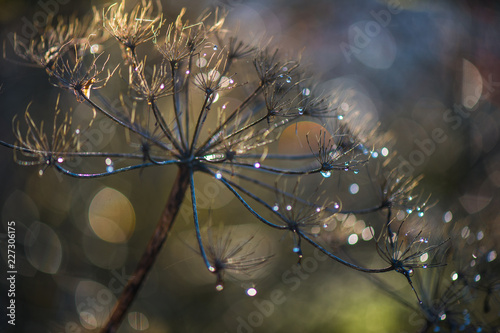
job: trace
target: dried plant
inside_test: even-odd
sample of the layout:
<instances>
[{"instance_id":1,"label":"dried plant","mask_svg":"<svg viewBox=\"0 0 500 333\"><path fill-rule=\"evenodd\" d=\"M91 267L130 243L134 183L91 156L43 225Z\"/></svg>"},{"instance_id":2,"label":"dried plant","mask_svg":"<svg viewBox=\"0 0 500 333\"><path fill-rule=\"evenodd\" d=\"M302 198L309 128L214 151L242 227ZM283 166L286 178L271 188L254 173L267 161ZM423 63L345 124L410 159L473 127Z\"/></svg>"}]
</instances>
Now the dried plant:
<instances>
[{"instance_id":1,"label":"dried plant","mask_svg":"<svg viewBox=\"0 0 500 333\"><path fill-rule=\"evenodd\" d=\"M184 20L185 10L171 23L167 24L155 2L143 0L127 12L125 0L100 11L96 10L80 23L69 24L62 20L28 44L16 40L14 50L23 59L45 69L50 81L57 87L68 90L92 112L110 119L131 138L131 142L140 145L140 151L110 152L105 151L83 152L79 150L81 130L71 128L71 113L64 114L62 124L57 119L62 111L57 108L52 134L46 133L43 124L38 125L27 111L25 117L28 129L24 132L15 124L16 144L0 143L29 159L15 158L21 165L42 165L42 171L49 166L68 176L80 178L102 177L137 169L160 167L170 170L177 167L177 175L162 214L144 253L102 331L115 333L138 292L169 234L185 196L189 192L199 253L208 271L216 275L216 289L222 291L224 272L244 273L261 268L272 256L252 258L254 236L237 243L230 233L214 233L198 215L196 174L205 174L219 182L258 220L268 227L292 233L292 252L302 256L303 240L337 262L363 273L381 273L394 271L403 274L413 289L412 270L442 265L422 263L421 257L425 252L430 256L444 245L442 241L422 249L421 232L403 237L403 221L395 231L391 227L397 212L412 209L413 192L420 178L411 179L390 170L389 163L384 163L379 175L390 175L381 183L371 182L381 190L374 197L378 204L358 202L355 207L366 204L362 209L350 209L334 179L355 176L361 172L373 173L368 166L376 159L388 159L388 149L377 131L358 120L355 112L340 106L345 97L338 91L317 93L308 81L308 74L301 69L299 59L285 59L279 51L269 46L247 45L223 29L224 18L218 12L203 16L193 24ZM320 244L321 235L336 234L326 226L339 214L366 214L379 234L375 246L386 266L370 268L345 259L332 247ZM280 132L306 121L313 122L322 128L318 134L306 134L309 151L297 155L294 150L276 152ZM130 162L125 166L92 173L67 162L72 157L112 160L118 158ZM98 35L100 44L110 35L121 47L123 62L114 68L112 54L96 53L90 40ZM127 74L128 89L117 96L107 96L108 88L117 80L116 69ZM131 99L133 107L110 107L105 98ZM295 186L291 192L278 185L278 177L286 178ZM150 46L148 59L139 60L137 49ZM311 183L323 187L325 191L306 191ZM267 200L268 195L276 196L276 204ZM234 97L232 103L223 100L229 96ZM90 92L102 88L98 94ZM166 34L160 31L166 25Z\"/></svg>"}]
</instances>

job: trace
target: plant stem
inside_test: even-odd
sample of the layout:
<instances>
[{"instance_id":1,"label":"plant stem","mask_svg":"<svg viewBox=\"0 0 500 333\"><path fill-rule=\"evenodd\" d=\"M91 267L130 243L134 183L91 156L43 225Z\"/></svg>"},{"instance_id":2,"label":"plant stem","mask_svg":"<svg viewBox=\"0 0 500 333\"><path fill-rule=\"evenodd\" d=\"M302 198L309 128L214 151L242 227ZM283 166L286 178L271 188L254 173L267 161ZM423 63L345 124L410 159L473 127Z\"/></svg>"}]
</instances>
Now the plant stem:
<instances>
[{"instance_id":1,"label":"plant stem","mask_svg":"<svg viewBox=\"0 0 500 333\"><path fill-rule=\"evenodd\" d=\"M187 189L189 185L189 169L185 167L180 167L178 171L176 179L173 185L168 199L160 219L134 272L121 294L106 324L101 331L101 333L113 333L117 331L129 307L130 307L154 262L158 255L160 250L168 235L184 198Z\"/></svg>"}]
</instances>

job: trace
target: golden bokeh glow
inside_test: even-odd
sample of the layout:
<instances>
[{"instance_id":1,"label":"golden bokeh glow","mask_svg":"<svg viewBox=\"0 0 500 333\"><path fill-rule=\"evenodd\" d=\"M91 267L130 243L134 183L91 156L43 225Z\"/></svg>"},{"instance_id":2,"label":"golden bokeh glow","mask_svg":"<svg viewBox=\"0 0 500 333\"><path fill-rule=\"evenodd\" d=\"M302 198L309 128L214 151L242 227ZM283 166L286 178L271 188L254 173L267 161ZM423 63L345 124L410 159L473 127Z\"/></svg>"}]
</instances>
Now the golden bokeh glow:
<instances>
[{"instance_id":1,"label":"golden bokeh glow","mask_svg":"<svg viewBox=\"0 0 500 333\"><path fill-rule=\"evenodd\" d=\"M122 243L127 241L133 233L135 226L135 212L129 200L120 192L112 188L106 187L98 192L94 197L89 207L88 215L90 226L96 235L103 240L113 243Z\"/></svg>"},{"instance_id":2,"label":"golden bokeh glow","mask_svg":"<svg viewBox=\"0 0 500 333\"><path fill-rule=\"evenodd\" d=\"M319 137L323 142L323 134L326 142L332 138L332 136L322 125L309 121L303 121L288 126L281 135L279 141L279 152L282 154L307 154L311 153L311 149L315 153L317 153L319 148L318 143Z\"/></svg>"}]
</instances>

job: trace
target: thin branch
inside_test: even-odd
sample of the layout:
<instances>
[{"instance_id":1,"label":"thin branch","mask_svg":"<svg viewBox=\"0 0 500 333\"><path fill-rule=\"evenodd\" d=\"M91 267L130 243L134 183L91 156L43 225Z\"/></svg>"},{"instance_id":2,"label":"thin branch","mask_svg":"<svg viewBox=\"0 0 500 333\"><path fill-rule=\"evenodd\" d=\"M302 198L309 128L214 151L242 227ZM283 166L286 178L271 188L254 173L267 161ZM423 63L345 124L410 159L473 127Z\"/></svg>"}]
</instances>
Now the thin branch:
<instances>
[{"instance_id":1,"label":"thin branch","mask_svg":"<svg viewBox=\"0 0 500 333\"><path fill-rule=\"evenodd\" d=\"M118 329L128 309L134 300L148 273L156 259L163 244L167 238L180 208L189 184L190 175L188 170L184 168L180 168L166 204L159 221L137 266L130 279L121 294L106 324L101 331L101 333L115 333Z\"/></svg>"}]
</instances>

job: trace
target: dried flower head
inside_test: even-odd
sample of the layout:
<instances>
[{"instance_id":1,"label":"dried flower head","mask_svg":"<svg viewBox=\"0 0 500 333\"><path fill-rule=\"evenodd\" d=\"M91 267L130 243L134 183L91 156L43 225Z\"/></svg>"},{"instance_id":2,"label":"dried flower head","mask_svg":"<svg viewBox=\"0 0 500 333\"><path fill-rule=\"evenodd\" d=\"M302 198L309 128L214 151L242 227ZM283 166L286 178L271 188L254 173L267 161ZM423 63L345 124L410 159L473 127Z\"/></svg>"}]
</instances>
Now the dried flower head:
<instances>
[{"instance_id":1,"label":"dried flower head","mask_svg":"<svg viewBox=\"0 0 500 333\"><path fill-rule=\"evenodd\" d=\"M170 68L164 61L158 66L154 65L151 73L149 83L145 72L146 64L146 59L145 59L139 63L137 67L129 67L129 80L130 86L137 94L137 99L147 100L149 104L160 98L168 96L173 93L173 83Z\"/></svg>"},{"instance_id":2,"label":"dried flower head","mask_svg":"<svg viewBox=\"0 0 500 333\"><path fill-rule=\"evenodd\" d=\"M108 7L103 13L103 24L106 30L122 44L124 52L124 58L134 63L135 59L135 48L139 45L157 37L160 29L164 23L162 14L154 14L154 9L152 1L141 0L130 12L126 9L126 1L122 0L120 3L116 3ZM159 1L157 3L159 13L161 13L161 5Z\"/></svg>"},{"instance_id":3,"label":"dried flower head","mask_svg":"<svg viewBox=\"0 0 500 333\"><path fill-rule=\"evenodd\" d=\"M318 150L317 152L313 151L309 135L306 136L309 147L312 153L319 163L318 171L326 178L331 176L332 171L353 171L357 173L358 168L362 165L367 162L367 158L359 154L355 150L356 146L346 148L345 144L343 144L346 136L342 133L335 134L333 137L325 131L321 131L317 138L316 137Z\"/></svg>"},{"instance_id":4,"label":"dried flower head","mask_svg":"<svg viewBox=\"0 0 500 333\"><path fill-rule=\"evenodd\" d=\"M299 178L295 183L291 191L287 191L277 184L275 185L276 191L276 202L271 208L278 220L277 224L284 225L284 229L292 232L293 242L293 252L297 254L299 258L299 262L303 255L301 243L302 236L317 237L324 227L328 225L335 215L329 210L334 209L338 211L340 207L339 203L332 202L322 196L317 188L310 196L313 200L304 200L301 191L305 190L301 186L301 179Z\"/></svg>"},{"instance_id":5,"label":"dried flower head","mask_svg":"<svg viewBox=\"0 0 500 333\"><path fill-rule=\"evenodd\" d=\"M255 240L255 236L251 236L240 241L236 241L230 230L220 228L214 232L213 227L208 227L206 233L207 235L206 248L208 258L213 269L213 273L217 276L216 285L216 290L221 291L224 287L224 279L226 274L233 276L242 275L250 276L267 264L274 255L256 256L256 249L260 246L260 242Z\"/></svg>"},{"instance_id":6,"label":"dried flower head","mask_svg":"<svg viewBox=\"0 0 500 333\"><path fill-rule=\"evenodd\" d=\"M85 65L84 57L78 55L78 52L75 48L75 57L76 59L72 65L72 60L59 58L55 65L53 70L49 74L54 85L73 91L79 102L83 102L90 97L90 90L99 89L105 86L116 70L117 68L110 70L107 66L109 60L109 56L105 59L100 67L98 67L97 62L101 55L95 56L89 67L87 69Z\"/></svg>"},{"instance_id":7,"label":"dried flower head","mask_svg":"<svg viewBox=\"0 0 500 333\"><path fill-rule=\"evenodd\" d=\"M267 48L266 48L258 52L253 62L262 86L263 85L271 84L279 79L292 82L295 71L299 66L299 62L294 60L289 60L281 61L278 53L278 49L276 49L272 52Z\"/></svg>"},{"instance_id":8,"label":"dried flower head","mask_svg":"<svg viewBox=\"0 0 500 333\"><path fill-rule=\"evenodd\" d=\"M218 11L216 11L213 24L209 25L205 22L211 14L202 15L195 24L190 24L189 20L183 21L183 17L186 12L186 8L183 8L175 21L168 26L164 43L156 45L158 49L165 59L174 66L178 66L180 62L197 52L199 48L203 46L209 36L214 33L220 30L224 22L224 15L220 16ZM218 49L214 45L214 50Z\"/></svg>"},{"instance_id":9,"label":"dried flower head","mask_svg":"<svg viewBox=\"0 0 500 333\"><path fill-rule=\"evenodd\" d=\"M443 266L443 262L433 262L430 257L436 254L436 252L447 240L441 242L435 245L429 245L429 239L423 236L423 229L411 229L405 230L403 227L408 223L407 219L404 219L399 225L396 231L392 231L390 225L394 224L395 220L390 221L386 226L384 232L378 237L376 246L379 256L393 267L395 271L404 275L421 304L421 301L413 285L411 278L415 269L420 268L429 268Z\"/></svg>"},{"instance_id":10,"label":"dried flower head","mask_svg":"<svg viewBox=\"0 0 500 333\"><path fill-rule=\"evenodd\" d=\"M81 53L90 42L97 43L101 43L107 38L98 27L100 23L100 17L95 7L93 9L93 15L86 16L81 20L75 17L68 19L61 17L57 17L57 23L53 23L53 18L48 22L43 32L35 38L29 41L17 34L13 33L11 41L15 53L27 62L46 69L48 72L52 71L56 61L74 46Z\"/></svg>"},{"instance_id":11,"label":"dried flower head","mask_svg":"<svg viewBox=\"0 0 500 333\"><path fill-rule=\"evenodd\" d=\"M387 207L405 210L406 214L411 214L414 212L418 213L419 217L423 217L427 204L427 200L420 200L421 195L414 192L416 189L423 176L421 175L415 178L403 175L396 169L392 169L384 176L381 182L380 194L382 199L382 206Z\"/></svg>"},{"instance_id":12,"label":"dried flower head","mask_svg":"<svg viewBox=\"0 0 500 333\"><path fill-rule=\"evenodd\" d=\"M230 90L236 86L234 81L231 76L228 77L224 71L226 63L226 57L221 54L214 53L210 58L207 65L199 69L199 73L196 73L194 77L194 85L206 94L206 95L212 102L217 92L224 90Z\"/></svg>"},{"instance_id":13,"label":"dried flower head","mask_svg":"<svg viewBox=\"0 0 500 333\"><path fill-rule=\"evenodd\" d=\"M14 132L17 140L15 152L19 151L24 158L23 160L16 153L14 156L17 162L22 165L42 165L45 167L39 171L43 175L43 170L47 167L57 163L60 164L65 162L67 158L71 158L75 152L79 152L82 143L81 138L83 131L80 127L72 128L72 118L69 113L65 113L62 119L60 119L61 113L57 101L56 108L51 135L45 131L43 120L38 126L27 109L24 115L24 119L28 129L25 132L21 131L19 121L13 120ZM90 127L95 117L95 113L88 126Z\"/></svg>"}]
</instances>

